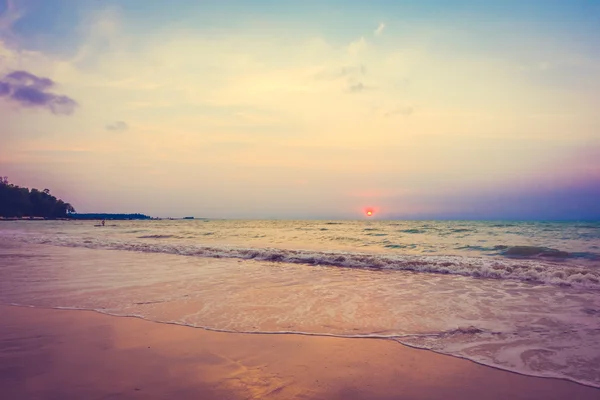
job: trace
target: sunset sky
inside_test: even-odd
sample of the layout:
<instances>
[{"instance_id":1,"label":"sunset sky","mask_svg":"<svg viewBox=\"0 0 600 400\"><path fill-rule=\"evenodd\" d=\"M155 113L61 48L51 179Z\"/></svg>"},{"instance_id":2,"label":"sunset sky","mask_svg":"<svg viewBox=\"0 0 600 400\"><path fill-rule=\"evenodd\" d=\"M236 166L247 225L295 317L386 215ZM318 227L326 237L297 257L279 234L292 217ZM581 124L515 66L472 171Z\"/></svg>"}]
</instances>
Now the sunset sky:
<instances>
[{"instance_id":1,"label":"sunset sky","mask_svg":"<svg viewBox=\"0 0 600 400\"><path fill-rule=\"evenodd\" d=\"M21 186L45 188L74 205L78 212L140 212L155 216L183 216L241 218L362 218L365 207L374 207L376 218L600 218L600 0L486 1L312 1L0 0L0 173Z\"/></svg>"}]
</instances>

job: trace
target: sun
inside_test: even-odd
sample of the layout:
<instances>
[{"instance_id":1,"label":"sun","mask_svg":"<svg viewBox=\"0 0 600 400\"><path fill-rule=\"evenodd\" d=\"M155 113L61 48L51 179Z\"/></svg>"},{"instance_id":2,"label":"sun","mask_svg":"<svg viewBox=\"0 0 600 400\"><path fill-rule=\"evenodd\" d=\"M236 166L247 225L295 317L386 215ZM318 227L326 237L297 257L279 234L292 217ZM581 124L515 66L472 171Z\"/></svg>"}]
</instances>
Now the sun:
<instances>
[{"instance_id":1,"label":"sun","mask_svg":"<svg viewBox=\"0 0 600 400\"><path fill-rule=\"evenodd\" d=\"M372 207L368 207L364 209L364 212L365 216L370 217L374 216L376 210Z\"/></svg>"},{"instance_id":2,"label":"sun","mask_svg":"<svg viewBox=\"0 0 600 400\"><path fill-rule=\"evenodd\" d=\"M373 212L372 211L368 211L366 212L367 216L372 216L373 214Z\"/></svg>"}]
</instances>

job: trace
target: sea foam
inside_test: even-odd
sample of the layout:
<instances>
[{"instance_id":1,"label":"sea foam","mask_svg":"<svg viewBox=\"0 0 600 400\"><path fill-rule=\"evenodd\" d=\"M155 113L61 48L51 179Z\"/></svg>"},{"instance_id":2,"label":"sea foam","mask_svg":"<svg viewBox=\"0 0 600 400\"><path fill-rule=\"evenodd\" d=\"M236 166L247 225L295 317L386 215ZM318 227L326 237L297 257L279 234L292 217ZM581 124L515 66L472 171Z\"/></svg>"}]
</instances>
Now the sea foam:
<instances>
[{"instance_id":1,"label":"sea foam","mask_svg":"<svg viewBox=\"0 0 600 400\"><path fill-rule=\"evenodd\" d=\"M321 251L264 247L238 247L222 245L208 245L136 240L117 240L45 235L21 235L15 238L28 243L115 250L170 254L214 258L251 259L264 261L377 270L391 270L443 274L453 274L478 278L499 279L508 279L534 283L600 289L600 269L590 266L560 263L539 259L516 259L496 257L471 257L451 255L408 255L339 251ZM506 248L512 256L539 254L543 249L535 247ZM164 238L168 235L152 235L137 238Z\"/></svg>"}]
</instances>

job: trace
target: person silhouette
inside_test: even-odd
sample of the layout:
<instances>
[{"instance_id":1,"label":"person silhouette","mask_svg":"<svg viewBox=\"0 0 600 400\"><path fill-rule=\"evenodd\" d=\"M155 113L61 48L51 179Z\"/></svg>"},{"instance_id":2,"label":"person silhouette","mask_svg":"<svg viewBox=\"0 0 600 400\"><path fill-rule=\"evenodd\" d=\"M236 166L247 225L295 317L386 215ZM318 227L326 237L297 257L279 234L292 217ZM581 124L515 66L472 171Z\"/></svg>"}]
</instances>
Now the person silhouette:
<instances>
[{"instance_id":1,"label":"person silhouette","mask_svg":"<svg viewBox=\"0 0 600 400\"><path fill-rule=\"evenodd\" d=\"M101 225L104 226L105 226L105 220L102 220Z\"/></svg>"}]
</instances>

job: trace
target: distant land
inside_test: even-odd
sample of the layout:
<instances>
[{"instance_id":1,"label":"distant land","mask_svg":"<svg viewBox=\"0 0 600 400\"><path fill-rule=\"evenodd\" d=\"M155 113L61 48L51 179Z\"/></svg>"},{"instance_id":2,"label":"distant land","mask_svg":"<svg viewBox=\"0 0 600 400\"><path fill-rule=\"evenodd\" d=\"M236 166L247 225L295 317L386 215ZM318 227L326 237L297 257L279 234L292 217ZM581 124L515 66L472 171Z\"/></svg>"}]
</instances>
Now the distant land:
<instances>
[{"instance_id":1,"label":"distant land","mask_svg":"<svg viewBox=\"0 0 600 400\"><path fill-rule=\"evenodd\" d=\"M50 189L44 189L42 190L25 188L9 183L8 177L0 177L0 217L7 218L21 218L28 217L48 219L68 218L75 210L71 204L63 201L50 194Z\"/></svg>"},{"instance_id":2,"label":"distant land","mask_svg":"<svg viewBox=\"0 0 600 400\"><path fill-rule=\"evenodd\" d=\"M152 217L142 214L138 213L130 214L124 214L102 213L83 213L79 214L75 213L73 214L69 214L69 219L84 220L99 220L103 219L110 220L141 220L152 219Z\"/></svg>"},{"instance_id":3,"label":"distant land","mask_svg":"<svg viewBox=\"0 0 600 400\"><path fill-rule=\"evenodd\" d=\"M93 220L99 219L114 220L144 220L153 219L149 216L138 213L127 214L121 213L76 213L74 207L69 203L57 198L51 194L49 189L39 190L35 188L31 189L23 187L10 183L7 177L0 177L0 219L32 219L36 220L45 219Z\"/></svg>"}]
</instances>

